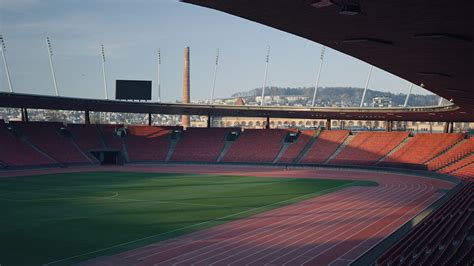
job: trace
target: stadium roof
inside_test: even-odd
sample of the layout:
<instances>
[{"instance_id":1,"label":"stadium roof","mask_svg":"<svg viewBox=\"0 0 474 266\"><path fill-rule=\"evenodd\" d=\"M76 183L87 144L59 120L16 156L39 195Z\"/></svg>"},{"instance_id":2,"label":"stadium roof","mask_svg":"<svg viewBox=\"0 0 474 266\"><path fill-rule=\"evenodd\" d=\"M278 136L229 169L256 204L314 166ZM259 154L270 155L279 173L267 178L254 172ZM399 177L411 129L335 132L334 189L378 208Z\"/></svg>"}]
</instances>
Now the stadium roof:
<instances>
[{"instance_id":1,"label":"stadium roof","mask_svg":"<svg viewBox=\"0 0 474 266\"><path fill-rule=\"evenodd\" d=\"M256 117L319 119L362 120L418 121L470 122L466 112L460 111L458 106L453 105L440 107L436 106L432 107L360 108L318 107L264 106L218 105L168 103L138 102L73 98L12 93L0 93L0 106L4 107L61 110L67 110L136 113L171 114L208 115L215 116Z\"/></svg>"},{"instance_id":2,"label":"stadium roof","mask_svg":"<svg viewBox=\"0 0 474 266\"><path fill-rule=\"evenodd\" d=\"M469 120L474 121L474 9L474 1L457 0L453 1L439 0L404 0L400 1L354 0L260 0L256 1L244 0L223 1L215 0L183 0L186 2L222 11L300 36L327 46L360 59L418 85L423 84L426 89L454 102L469 116ZM357 10L358 2L361 11ZM347 15L351 10L353 15ZM341 69L341 76L345 71Z\"/></svg>"}]
</instances>

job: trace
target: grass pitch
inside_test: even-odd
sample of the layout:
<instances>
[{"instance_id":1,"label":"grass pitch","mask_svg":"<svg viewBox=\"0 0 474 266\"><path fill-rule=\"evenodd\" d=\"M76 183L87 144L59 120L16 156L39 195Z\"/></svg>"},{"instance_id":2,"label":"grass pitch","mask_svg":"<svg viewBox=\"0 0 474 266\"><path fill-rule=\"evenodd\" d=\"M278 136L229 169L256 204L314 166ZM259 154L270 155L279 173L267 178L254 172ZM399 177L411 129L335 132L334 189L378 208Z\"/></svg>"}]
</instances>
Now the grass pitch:
<instances>
[{"instance_id":1,"label":"grass pitch","mask_svg":"<svg viewBox=\"0 0 474 266\"><path fill-rule=\"evenodd\" d=\"M374 183L356 181L277 178L150 173L93 172L95 173L71 173L0 179L0 265L65 265L108 254L116 253L198 230L265 211L353 185L374 185Z\"/></svg>"}]
</instances>

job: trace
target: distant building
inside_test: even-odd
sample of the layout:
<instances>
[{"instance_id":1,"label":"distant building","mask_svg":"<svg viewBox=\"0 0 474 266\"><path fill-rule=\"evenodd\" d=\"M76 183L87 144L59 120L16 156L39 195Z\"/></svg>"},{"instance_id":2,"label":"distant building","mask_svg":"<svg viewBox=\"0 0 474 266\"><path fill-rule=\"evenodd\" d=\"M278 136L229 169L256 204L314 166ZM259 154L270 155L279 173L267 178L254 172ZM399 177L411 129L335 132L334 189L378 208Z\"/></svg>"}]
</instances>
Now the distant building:
<instances>
[{"instance_id":1,"label":"distant building","mask_svg":"<svg viewBox=\"0 0 474 266\"><path fill-rule=\"evenodd\" d=\"M390 97L384 96L376 96L372 98L372 106L375 107L392 107L392 101Z\"/></svg>"}]
</instances>

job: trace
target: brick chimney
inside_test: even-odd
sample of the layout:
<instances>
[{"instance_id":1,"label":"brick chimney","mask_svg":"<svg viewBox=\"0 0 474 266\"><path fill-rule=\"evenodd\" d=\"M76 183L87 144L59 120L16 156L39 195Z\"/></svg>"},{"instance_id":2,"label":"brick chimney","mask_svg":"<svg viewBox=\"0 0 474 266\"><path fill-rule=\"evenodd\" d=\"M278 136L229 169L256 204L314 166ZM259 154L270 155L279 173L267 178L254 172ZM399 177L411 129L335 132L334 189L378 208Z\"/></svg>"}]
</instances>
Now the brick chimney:
<instances>
[{"instance_id":1,"label":"brick chimney","mask_svg":"<svg viewBox=\"0 0 474 266\"><path fill-rule=\"evenodd\" d=\"M190 49L189 47L185 47L184 52L184 67L183 88L183 103L186 104L190 103L190 56L189 58L190 53ZM186 128L190 126L190 122L189 117L188 115L182 115L182 124L183 128Z\"/></svg>"}]
</instances>

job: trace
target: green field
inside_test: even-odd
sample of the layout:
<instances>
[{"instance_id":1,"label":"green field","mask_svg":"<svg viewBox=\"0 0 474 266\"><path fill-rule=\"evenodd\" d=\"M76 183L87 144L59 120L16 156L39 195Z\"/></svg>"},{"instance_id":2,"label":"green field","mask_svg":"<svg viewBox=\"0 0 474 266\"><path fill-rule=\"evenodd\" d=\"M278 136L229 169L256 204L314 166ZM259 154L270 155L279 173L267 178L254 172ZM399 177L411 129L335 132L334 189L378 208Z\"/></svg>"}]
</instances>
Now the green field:
<instances>
[{"instance_id":1,"label":"green field","mask_svg":"<svg viewBox=\"0 0 474 266\"><path fill-rule=\"evenodd\" d=\"M116 253L244 217L350 186L359 185L374 185L374 183L337 180L293 179L256 177L145 173L96 172L92 173L71 173L0 179L0 265L38 265L58 261L52 265L69 264L104 255Z\"/></svg>"}]
</instances>

